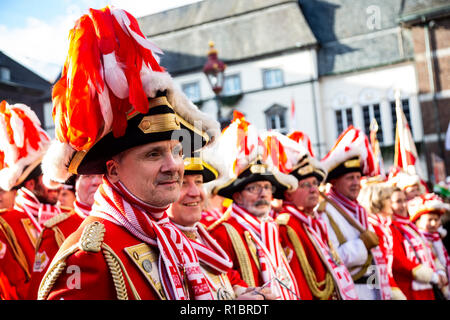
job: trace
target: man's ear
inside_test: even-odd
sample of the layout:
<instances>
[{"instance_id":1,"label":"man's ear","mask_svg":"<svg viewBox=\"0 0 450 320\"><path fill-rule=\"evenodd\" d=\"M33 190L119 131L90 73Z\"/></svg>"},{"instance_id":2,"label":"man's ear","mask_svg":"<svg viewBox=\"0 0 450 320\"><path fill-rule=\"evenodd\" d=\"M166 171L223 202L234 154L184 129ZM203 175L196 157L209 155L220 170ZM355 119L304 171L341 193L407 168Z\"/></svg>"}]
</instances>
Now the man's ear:
<instances>
[{"instance_id":1,"label":"man's ear","mask_svg":"<svg viewBox=\"0 0 450 320\"><path fill-rule=\"evenodd\" d=\"M36 183L37 182L33 179L32 179L25 181L23 184L25 188L31 191L34 191Z\"/></svg>"},{"instance_id":2,"label":"man's ear","mask_svg":"<svg viewBox=\"0 0 450 320\"><path fill-rule=\"evenodd\" d=\"M292 192L286 191L284 193L284 199L287 201L291 202L293 197L292 196Z\"/></svg>"},{"instance_id":3,"label":"man's ear","mask_svg":"<svg viewBox=\"0 0 450 320\"><path fill-rule=\"evenodd\" d=\"M234 194L233 192L232 199L235 203L240 204L241 202L242 197L240 193L239 192L235 192Z\"/></svg>"},{"instance_id":4,"label":"man's ear","mask_svg":"<svg viewBox=\"0 0 450 320\"><path fill-rule=\"evenodd\" d=\"M119 181L118 167L118 163L115 160L111 159L106 162L106 174L109 179L114 183Z\"/></svg>"}]
</instances>

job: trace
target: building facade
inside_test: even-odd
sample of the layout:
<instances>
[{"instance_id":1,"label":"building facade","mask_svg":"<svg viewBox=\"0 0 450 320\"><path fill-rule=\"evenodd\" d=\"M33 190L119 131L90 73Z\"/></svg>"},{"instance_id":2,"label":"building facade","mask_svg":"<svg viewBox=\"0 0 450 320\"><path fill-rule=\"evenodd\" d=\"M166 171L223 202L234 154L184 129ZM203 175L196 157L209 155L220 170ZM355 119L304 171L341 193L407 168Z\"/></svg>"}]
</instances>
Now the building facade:
<instances>
[{"instance_id":1,"label":"building facade","mask_svg":"<svg viewBox=\"0 0 450 320\"><path fill-rule=\"evenodd\" d=\"M0 101L4 100L11 104L21 103L27 105L35 112L43 127L49 134L54 126L51 116L51 83L36 74L0 51Z\"/></svg>"},{"instance_id":2,"label":"building facade","mask_svg":"<svg viewBox=\"0 0 450 320\"><path fill-rule=\"evenodd\" d=\"M428 125L433 114L427 105L430 95L422 83L419 32L413 28L421 28L410 22L407 26L403 20L418 10L414 5L419 2L428 7L441 7L439 1L431 1L379 0L348 1L344 0L254 0L238 1L205 0L200 2L140 18L139 23L144 34L164 51L161 62L188 96L206 112L216 116L219 106L223 117L230 120L233 110L238 110L260 129L274 129L285 133L295 130L301 130L310 136L317 157L324 157L339 135L350 123L368 132L371 120L376 119L380 128L378 134L387 170L393 163L396 118L394 92L400 90L403 109L408 120L421 158L420 165L425 179L432 179L431 161L425 155L437 141L435 128ZM224 87L218 104L202 69L207 57L209 40L214 42L220 59L226 63ZM441 85L433 96L446 101L447 96L448 72L445 68L448 57L448 29L444 25L435 36L439 45L435 45L433 55L440 63L439 77ZM440 100L441 133L445 134L449 119L449 108ZM447 156L447 175L450 167ZM441 14L441 20L449 22ZM445 71L447 78L441 79Z\"/></svg>"}]
</instances>

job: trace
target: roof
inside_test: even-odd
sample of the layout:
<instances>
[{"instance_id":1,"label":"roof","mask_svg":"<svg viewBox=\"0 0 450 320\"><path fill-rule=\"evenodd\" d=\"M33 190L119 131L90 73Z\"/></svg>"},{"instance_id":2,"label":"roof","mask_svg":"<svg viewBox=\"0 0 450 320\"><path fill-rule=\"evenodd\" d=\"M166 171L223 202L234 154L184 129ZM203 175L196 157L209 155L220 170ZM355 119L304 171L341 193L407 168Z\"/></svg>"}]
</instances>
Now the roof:
<instances>
[{"instance_id":1,"label":"roof","mask_svg":"<svg viewBox=\"0 0 450 320\"><path fill-rule=\"evenodd\" d=\"M337 74L362 69L366 69L408 60L414 57L412 38L409 30L400 29L397 20L402 9L402 3L406 0L299 0L300 6L311 29L320 44L320 49L318 53L319 75Z\"/></svg>"},{"instance_id":2,"label":"roof","mask_svg":"<svg viewBox=\"0 0 450 320\"><path fill-rule=\"evenodd\" d=\"M214 41L220 58L229 64L279 54L313 46L318 47L318 60L319 76L331 75L378 67L413 60L414 54L411 30L401 27L400 22L414 15L432 12L446 13L450 11L448 0L256 0L205 0L196 3L147 16L138 19L142 31L165 52L160 63L173 75L191 71L198 71L206 61L209 41Z\"/></svg>"},{"instance_id":3,"label":"roof","mask_svg":"<svg viewBox=\"0 0 450 320\"><path fill-rule=\"evenodd\" d=\"M17 62L5 54L0 50L0 66L7 67L10 71L11 77L9 81L1 80L0 78L0 82L10 86L27 88L44 91L48 91L51 87L51 83L41 77L29 69L22 65Z\"/></svg>"},{"instance_id":4,"label":"roof","mask_svg":"<svg viewBox=\"0 0 450 320\"><path fill-rule=\"evenodd\" d=\"M202 68L206 60L209 40L214 42L220 58L228 63L264 56L315 45L317 41L310 29L296 0L227 0L205 0L200 2L140 18L138 20L144 34L165 52L161 60L161 65L165 67L172 73L180 73Z\"/></svg>"}]
</instances>

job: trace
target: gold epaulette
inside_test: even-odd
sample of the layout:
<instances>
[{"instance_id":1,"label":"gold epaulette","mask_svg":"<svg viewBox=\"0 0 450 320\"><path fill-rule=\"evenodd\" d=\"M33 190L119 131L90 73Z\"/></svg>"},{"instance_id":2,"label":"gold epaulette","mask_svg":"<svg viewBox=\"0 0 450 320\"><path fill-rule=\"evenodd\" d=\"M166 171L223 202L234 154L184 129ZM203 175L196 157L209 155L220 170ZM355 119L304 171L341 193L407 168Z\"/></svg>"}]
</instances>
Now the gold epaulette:
<instances>
[{"instance_id":1,"label":"gold epaulette","mask_svg":"<svg viewBox=\"0 0 450 320\"><path fill-rule=\"evenodd\" d=\"M105 226L98 221L95 221L85 226L79 241L79 246L83 251L92 252L99 252L101 248L103 242L105 230Z\"/></svg>"},{"instance_id":2,"label":"gold epaulette","mask_svg":"<svg viewBox=\"0 0 450 320\"><path fill-rule=\"evenodd\" d=\"M59 214L56 215L48 220L44 223L44 227L49 228L51 228L63 221L70 217L73 211L69 213L67 213L63 212Z\"/></svg>"},{"instance_id":3,"label":"gold epaulette","mask_svg":"<svg viewBox=\"0 0 450 320\"><path fill-rule=\"evenodd\" d=\"M276 218L276 220L275 220L278 225L287 225L290 218L290 214L288 213L281 213L283 214L279 214Z\"/></svg>"},{"instance_id":4,"label":"gold epaulette","mask_svg":"<svg viewBox=\"0 0 450 320\"><path fill-rule=\"evenodd\" d=\"M1 208L3 209L0 209L0 214L7 211L9 210L5 208Z\"/></svg>"},{"instance_id":5,"label":"gold epaulette","mask_svg":"<svg viewBox=\"0 0 450 320\"><path fill-rule=\"evenodd\" d=\"M87 224L84 228L79 241L64 251L57 253L42 280L39 289L38 296L38 300L43 300L47 298L54 284L67 265L66 261L69 256L80 250L87 252L91 252L95 253L102 252L106 263L111 274L115 289L116 289L117 299L122 300L128 300L128 295L125 281L127 281L133 294L134 298L140 300L139 295L128 274L122 262L116 253L105 243L103 243L105 231L105 226L98 221Z\"/></svg>"},{"instance_id":6,"label":"gold epaulette","mask_svg":"<svg viewBox=\"0 0 450 320\"><path fill-rule=\"evenodd\" d=\"M317 208L317 210L319 213L325 211L325 210L327 203L326 199L324 199L322 198L319 202L319 204Z\"/></svg>"},{"instance_id":7,"label":"gold epaulette","mask_svg":"<svg viewBox=\"0 0 450 320\"><path fill-rule=\"evenodd\" d=\"M219 225L224 222L228 220L231 216L231 209L232 211L231 205L224 213L221 218L220 218L210 225L207 229L207 231L211 231L212 230Z\"/></svg>"}]
</instances>

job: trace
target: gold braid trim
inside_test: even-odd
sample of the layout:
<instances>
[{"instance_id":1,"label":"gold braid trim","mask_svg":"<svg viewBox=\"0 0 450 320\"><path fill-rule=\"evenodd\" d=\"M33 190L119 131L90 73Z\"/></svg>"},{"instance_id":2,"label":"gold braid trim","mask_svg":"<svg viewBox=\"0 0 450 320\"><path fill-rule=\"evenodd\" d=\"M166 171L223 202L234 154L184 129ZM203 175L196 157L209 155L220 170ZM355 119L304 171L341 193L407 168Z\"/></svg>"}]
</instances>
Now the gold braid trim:
<instances>
[{"instance_id":1,"label":"gold braid trim","mask_svg":"<svg viewBox=\"0 0 450 320\"><path fill-rule=\"evenodd\" d=\"M58 246L58 248L61 247L61 246L65 239L65 237L62 232L59 228L60 227L55 226L51 229L55 232L54 233L55 240Z\"/></svg>"},{"instance_id":2,"label":"gold braid trim","mask_svg":"<svg viewBox=\"0 0 450 320\"><path fill-rule=\"evenodd\" d=\"M237 230L231 225L227 223L223 223L230 238L235 252L238 259L241 272L242 279L251 287L255 287L255 281L249 257L247 253L246 254L246 249L244 244Z\"/></svg>"},{"instance_id":3,"label":"gold braid trim","mask_svg":"<svg viewBox=\"0 0 450 320\"><path fill-rule=\"evenodd\" d=\"M372 261L372 255L369 249L368 253L368 257L366 261L362 267L361 265L361 270L357 273L354 275L352 275L352 278L355 282L356 281L362 277L367 271L368 267L371 265ZM358 268L358 266L354 266L356 267L349 268L349 270L350 272Z\"/></svg>"},{"instance_id":4,"label":"gold braid trim","mask_svg":"<svg viewBox=\"0 0 450 320\"><path fill-rule=\"evenodd\" d=\"M120 259L114 251L107 244L103 243L102 246L102 251L104 255L111 273L113 277L114 284L116 289L118 300L128 300L128 296L123 276L124 273L130 287L134 297L137 300L141 300L141 299L125 268L125 267Z\"/></svg>"},{"instance_id":5,"label":"gold braid trim","mask_svg":"<svg viewBox=\"0 0 450 320\"><path fill-rule=\"evenodd\" d=\"M60 254L57 253L46 272L40 284L38 292L38 296L37 300L43 300L47 299L48 295L53 287L54 284L66 266L66 262L67 257L79 250L78 246L79 245L75 244Z\"/></svg>"},{"instance_id":6,"label":"gold braid trim","mask_svg":"<svg viewBox=\"0 0 450 320\"><path fill-rule=\"evenodd\" d=\"M65 220L71 216L71 213L63 213L65 212L58 214L46 221L43 225L48 228L50 228L61 222Z\"/></svg>"},{"instance_id":7,"label":"gold braid trim","mask_svg":"<svg viewBox=\"0 0 450 320\"><path fill-rule=\"evenodd\" d=\"M38 296L37 300L45 300L50 292L54 284L63 271L66 266L66 265L65 261L58 261L58 262L54 264L51 270L47 272L43 280L40 285L39 291L38 292Z\"/></svg>"},{"instance_id":8,"label":"gold braid trim","mask_svg":"<svg viewBox=\"0 0 450 320\"><path fill-rule=\"evenodd\" d=\"M332 228L335 233L340 245L341 245L346 242L346 239L335 221L329 213L325 211L326 214L329 220L330 224Z\"/></svg>"},{"instance_id":9,"label":"gold braid trim","mask_svg":"<svg viewBox=\"0 0 450 320\"><path fill-rule=\"evenodd\" d=\"M286 224L288 236L292 243L295 251L300 263L301 267L303 271L308 285L313 295L321 300L328 300L334 290L334 282L331 274L328 271L326 274L325 280L321 282L317 281L314 271L308 261L306 254L299 238L293 228ZM325 285L323 291L319 288L324 285Z\"/></svg>"},{"instance_id":10,"label":"gold braid trim","mask_svg":"<svg viewBox=\"0 0 450 320\"><path fill-rule=\"evenodd\" d=\"M107 250L103 250L103 253L113 279L113 281L116 291L118 301L119 300L128 300L128 296L126 287L122 272L119 264L117 260L111 253L111 252Z\"/></svg>"},{"instance_id":11,"label":"gold braid trim","mask_svg":"<svg viewBox=\"0 0 450 320\"><path fill-rule=\"evenodd\" d=\"M329 213L325 211L326 214L330 222L330 224L336 235L338 239L340 245L346 242L346 239L342 233L337 225L337 224ZM366 272L372 261L372 256L370 250L368 250L368 257L366 261L359 272L357 274L353 275L352 274L352 279L355 281L361 278ZM336 262L341 262L341 260L338 255L337 253L331 245L330 248L332 248L333 257L336 259L337 258ZM355 267L351 268L350 267L349 271L355 270L358 266Z\"/></svg>"},{"instance_id":12,"label":"gold braid trim","mask_svg":"<svg viewBox=\"0 0 450 320\"><path fill-rule=\"evenodd\" d=\"M18 242L14 232L7 222L1 216L0 218L0 230L2 230L12 250L16 260L17 260L19 264L25 273L25 274L28 281L31 277L31 276L25 254L23 252L21 247Z\"/></svg>"}]
</instances>

